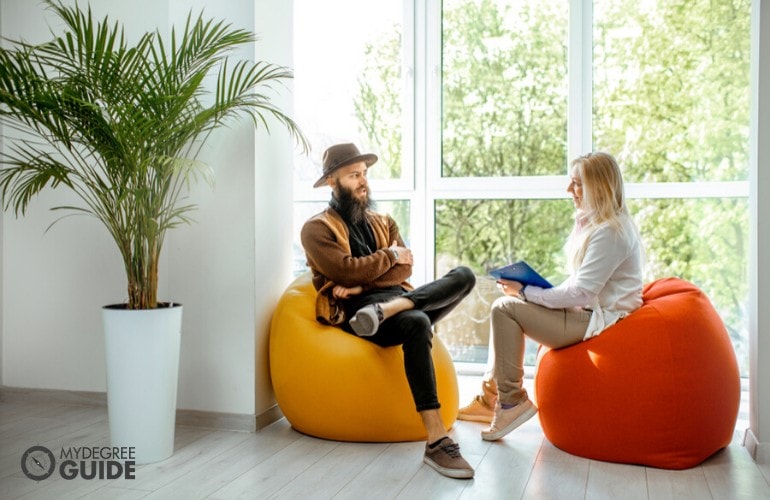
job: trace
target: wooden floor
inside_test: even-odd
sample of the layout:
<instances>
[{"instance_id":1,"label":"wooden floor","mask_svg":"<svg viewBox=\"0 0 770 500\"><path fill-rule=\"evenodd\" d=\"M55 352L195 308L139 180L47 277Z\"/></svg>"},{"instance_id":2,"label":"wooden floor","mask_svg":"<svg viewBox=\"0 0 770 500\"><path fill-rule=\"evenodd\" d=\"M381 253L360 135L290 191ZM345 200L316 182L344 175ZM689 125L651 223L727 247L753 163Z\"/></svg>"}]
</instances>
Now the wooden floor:
<instances>
[{"instance_id":1,"label":"wooden floor","mask_svg":"<svg viewBox=\"0 0 770 500\"><path fill-rule=\"evenodd\" d=\"M745 395L733 443L698 467L683 471L668 471L642 467L604 463L575 457L560 451L544 439L536 417L496 444L483 441L478 437L483 424L457 422L451 434L461 445L463 454L477 470L474 480L449 480L422 464L424 443L361 444L336 442L312 438L295 432L284 419L256 433L231 432L187 427L177 427L175 455L163 462L137 467L135 480L62 479L58 473L41 482L30 481L20 470L21 454L32 445L41 444L53 450L74 446L105 446L109 445L106 409L101 407L21 402L0 403L0 499L196 499L269 498L292 499L484 499L550 498L579 499L770 499L770 465L756 465L740 443L747 424ZM468 400L478 386L478 377L461 377L462 402Z\"/></svg>"}]
</instances>

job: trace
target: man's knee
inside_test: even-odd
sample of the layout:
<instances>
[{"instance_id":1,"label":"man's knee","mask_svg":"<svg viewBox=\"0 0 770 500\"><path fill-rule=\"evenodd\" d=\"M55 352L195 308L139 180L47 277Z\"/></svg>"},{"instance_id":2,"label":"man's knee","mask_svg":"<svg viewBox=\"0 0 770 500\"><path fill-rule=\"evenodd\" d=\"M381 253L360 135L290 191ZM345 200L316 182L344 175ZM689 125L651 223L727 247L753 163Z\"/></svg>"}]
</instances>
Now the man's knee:
<instances>
[{"instance_id":1,"label":"man's knee","mask_svg":"<svg viewBox=\"0 0 770 500\"><path fill-rule=\"evenodd\" d=\"M466 286L468 290L472 289L475 285L476 279L475 275L471 269L465 266L460 266L450 271L455 277L458 282L462 283Z\"/></svg>"}]
</instances>

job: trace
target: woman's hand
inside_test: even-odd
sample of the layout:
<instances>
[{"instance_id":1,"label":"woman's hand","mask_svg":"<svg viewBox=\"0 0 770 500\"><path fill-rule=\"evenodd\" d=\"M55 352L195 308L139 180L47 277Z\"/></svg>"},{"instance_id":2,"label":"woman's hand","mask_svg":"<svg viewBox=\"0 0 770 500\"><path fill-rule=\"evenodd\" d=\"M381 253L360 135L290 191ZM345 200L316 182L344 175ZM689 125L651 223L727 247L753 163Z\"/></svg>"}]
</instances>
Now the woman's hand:
<instances>
[{"instance_id":1,"label":"woman's hand","mask_svg":"<svg viewBox=\"0 0 770 500\"><path fill-rule=\"evenodd\" d=\"M522 283L513 280L499 279L496 284L503 294L514 297L518 296L520 291L523 286Z\"/></svg>"},{"instance_id":2,"label":"woman's hand","mask_svg":"<svg viewBox=\"0 0 770 500\"><path fill-rule=\"evenodd\" d=\"M341 299L345 299L355 295L361 294L363 290L362 286L358 286L350 288L340 285L336 285L332 290L332 294L334 298Z\"/></svg>"}]
</instances>

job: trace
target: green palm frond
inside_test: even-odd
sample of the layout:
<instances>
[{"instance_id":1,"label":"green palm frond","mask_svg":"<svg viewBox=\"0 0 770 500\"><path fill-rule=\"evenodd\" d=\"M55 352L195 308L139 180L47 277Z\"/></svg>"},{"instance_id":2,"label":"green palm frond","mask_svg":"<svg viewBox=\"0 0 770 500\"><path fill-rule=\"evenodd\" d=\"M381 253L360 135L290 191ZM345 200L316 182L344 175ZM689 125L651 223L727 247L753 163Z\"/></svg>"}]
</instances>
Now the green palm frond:
<instances>
[{"instance_id":1,"label":"green palm frond","mask_svg":"<svg viewBox=\"0 0 770 500\"><path fill-rule=\"evenodd\" d=\"M0 198L4 208L22 216L35 196L45 188L68 187L82 200L83 206L53 208L93 216L105 225L121 251L128 276L129 308L152 308L156 304L157 262L167 229L191 222L190 214L196 205L183 202L189 183L212 179L211 168L195 158L213 130L240 116L248 116L256 127L269 131L268 124L277 120L307 152L309 146L295 122L271 102L270 96L293 77L289 69L261 61L229 61L234 48L257 41L256 34L189 13L183 31L173 29L167 43L158 31L144 34L135 44L129 46L120 23L94 19L91 11L48 0L44 3L62 19L65 29L45 44L31 45L16 40L9 49L0 49L0 120L6 128L6 147L0 159Z\"/></svg>"}]
</instances>

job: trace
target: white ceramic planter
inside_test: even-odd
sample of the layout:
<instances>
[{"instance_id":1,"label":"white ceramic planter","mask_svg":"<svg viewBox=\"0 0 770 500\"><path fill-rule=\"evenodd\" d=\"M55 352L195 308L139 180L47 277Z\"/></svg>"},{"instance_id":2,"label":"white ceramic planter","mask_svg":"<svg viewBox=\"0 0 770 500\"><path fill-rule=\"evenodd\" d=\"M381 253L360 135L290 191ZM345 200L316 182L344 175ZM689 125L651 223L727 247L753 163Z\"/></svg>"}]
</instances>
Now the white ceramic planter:
<instances>
[{"instance_id":1,"label":"white ceramic planter","mask_svg":"<svg viewBox=\"0 0 770 500\"><path fill-rule=\"evenodd\" d=\"M176 405L182 314L182 305L173 307L150 310L128 310L109 306L102 308L105 337L108 408L111 446L133 447L137 464L156 462L173 455Z\"/></svg>"}]
</instances>

